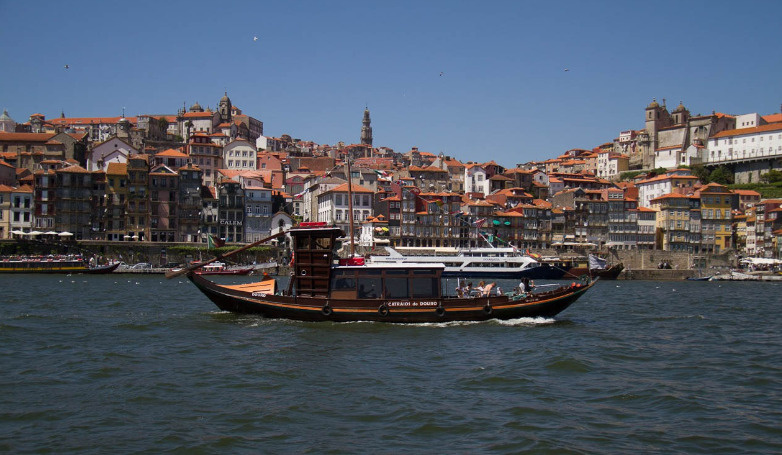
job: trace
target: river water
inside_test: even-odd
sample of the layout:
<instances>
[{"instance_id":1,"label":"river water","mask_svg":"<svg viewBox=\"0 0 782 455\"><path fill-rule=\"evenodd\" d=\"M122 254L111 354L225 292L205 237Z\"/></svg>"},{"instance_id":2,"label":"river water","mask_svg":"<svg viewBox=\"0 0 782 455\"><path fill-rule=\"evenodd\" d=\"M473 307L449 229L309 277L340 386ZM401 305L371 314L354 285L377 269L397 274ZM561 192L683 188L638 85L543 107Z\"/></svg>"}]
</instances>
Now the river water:
<instances>
[{"instance_id":1,"label":"river water","mask_svg":"<svg viewBox=\"0 0 782 455\"><path fill-rule=\"evenodd\" d=\"M556 319L528 319L505 322L418 325L303 323L221 313L185 279L166 280L160 275L58 276L5 276L0 276L1 301L0 326L0 451L10 453L517 453L782 453L782 336L781 285L773 283L603 281Z\"/></svg>"}]
</instances>

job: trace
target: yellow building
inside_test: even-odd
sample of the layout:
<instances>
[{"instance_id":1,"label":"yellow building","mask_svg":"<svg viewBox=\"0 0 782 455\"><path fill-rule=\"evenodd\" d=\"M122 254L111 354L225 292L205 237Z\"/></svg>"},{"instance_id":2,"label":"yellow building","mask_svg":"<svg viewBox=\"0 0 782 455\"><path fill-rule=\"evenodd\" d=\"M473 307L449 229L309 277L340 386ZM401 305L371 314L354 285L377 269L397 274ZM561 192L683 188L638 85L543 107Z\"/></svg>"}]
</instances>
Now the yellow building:
<instances>
[{"instance_id":1,"label":"yellow building","mask_svg":"<svg viewBox=\"0 0 782 455\"><path fill-rule=\"evenodd\" d=\"M107 198L106 202L107 208L105 221L106 235L106 239L112 241L120 241L124 240L125 232L125 213L127 206L128 186L127 163L120 163L112 162L108 164L106 172L106 194Z\"/></svg>"},{"instance_id":2,"label":"yellow building","mask_svg":"<svg viewBox=\"0 0 782 455\"><path fill-rule=\"evenodd\" d=\"M657 218L655 242L655 248L667 251L683 251L695 253L701 251L701 214L700 199L696 196L685 195L677 193L671 193L650 200L651 208L657 211Z\"/></svg>"},{"instance_id":3,"label":"yellow building","mask_svg":"<svg viewBox=\"0 0 782 455\"><path fill-rule=\"evenodd\" d=\"M711 183L701 188L697 194L700 196L702 217L702 242L704 250L708 252L719 253L726 249L733 248L732 237L732 220L731 203L733 195L728 188L723 185L715 183Z\"/></svg>"}]
</instances>

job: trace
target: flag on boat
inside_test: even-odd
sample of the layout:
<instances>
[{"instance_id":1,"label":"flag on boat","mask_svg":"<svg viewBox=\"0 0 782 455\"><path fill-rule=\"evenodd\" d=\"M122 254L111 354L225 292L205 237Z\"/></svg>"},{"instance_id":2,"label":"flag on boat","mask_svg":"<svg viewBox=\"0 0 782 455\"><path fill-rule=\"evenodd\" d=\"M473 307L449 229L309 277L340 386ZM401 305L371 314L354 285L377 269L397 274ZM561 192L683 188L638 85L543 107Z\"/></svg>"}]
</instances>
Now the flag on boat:
<instances>
[{"instance_id":1,"label":"flag on boat","mask_svg":"<svg viewBox=\"0 0 782 455\"><path fill-rule=\"evenodd\" d=\"M210 234L209 234L207 239L208 249L212 249L217 248L224 246L225 242L224 240L219 238L215 238Z\"/></svg>"},{"instance_id":2,"label":"flag on boat","mask_svg":"<svg viewBox=\"0 0 782 455\"><path fill-rule=\"evenodd\" d=\"M486 218L484 218L477 220L475 223L476 227L482 227L486 222L487 221Z\"/></svg>"},{"instance_id":3,"label":"flag on boat","mask_svg":"<svg viewBox=\"0 0 782 455\"><path fill-rule=\"evenodd\" d=\"M607 264L606 260L595 255L589 254L588 257L589 269L606 269L606 264Z\"/></svg>"}]
</instances>

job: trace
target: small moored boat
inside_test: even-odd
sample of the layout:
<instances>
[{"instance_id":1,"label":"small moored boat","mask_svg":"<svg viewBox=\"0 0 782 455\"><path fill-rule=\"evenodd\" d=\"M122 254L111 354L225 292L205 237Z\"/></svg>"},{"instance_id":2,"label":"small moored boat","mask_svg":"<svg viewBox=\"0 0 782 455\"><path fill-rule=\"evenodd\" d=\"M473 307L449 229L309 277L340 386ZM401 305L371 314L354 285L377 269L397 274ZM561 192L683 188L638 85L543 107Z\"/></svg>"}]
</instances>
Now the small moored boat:
<instances>
[{"instance_id":1,"label":"small moored boat","mask_svg":"<svg viewBox=\"0 0 782 455\"><path fill-rule=\"evenodd\" d=\"M248 275L253 271L253 267L248 267L230 268L225 263L219 262L214 262L204 266L195 272L196 274L203 275Z\"/></svg>"}]
</instances>

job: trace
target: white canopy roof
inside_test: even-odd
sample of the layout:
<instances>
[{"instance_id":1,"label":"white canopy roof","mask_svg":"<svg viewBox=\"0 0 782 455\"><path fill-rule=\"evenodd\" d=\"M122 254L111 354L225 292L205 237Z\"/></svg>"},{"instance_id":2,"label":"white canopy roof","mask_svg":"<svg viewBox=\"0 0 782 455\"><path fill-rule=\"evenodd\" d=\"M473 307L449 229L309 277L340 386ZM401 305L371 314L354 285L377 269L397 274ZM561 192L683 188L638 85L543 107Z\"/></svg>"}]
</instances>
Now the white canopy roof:
<instances>
[{"instance_id":1,"label":"white canopy roof","mask_svg":"<svg viewBox=\"0 0 782 455\"><path fill-rule=\"evenodd\" d=\"M769 258L757 258L751 257L749 258L745 258L740 261L742 263L761 265L773 265L782 264L782 260L775 259Z\"/></svg>"}]
</instances>

